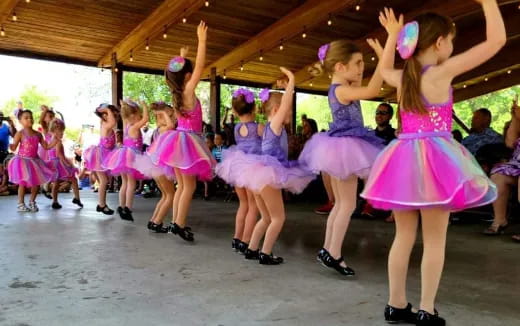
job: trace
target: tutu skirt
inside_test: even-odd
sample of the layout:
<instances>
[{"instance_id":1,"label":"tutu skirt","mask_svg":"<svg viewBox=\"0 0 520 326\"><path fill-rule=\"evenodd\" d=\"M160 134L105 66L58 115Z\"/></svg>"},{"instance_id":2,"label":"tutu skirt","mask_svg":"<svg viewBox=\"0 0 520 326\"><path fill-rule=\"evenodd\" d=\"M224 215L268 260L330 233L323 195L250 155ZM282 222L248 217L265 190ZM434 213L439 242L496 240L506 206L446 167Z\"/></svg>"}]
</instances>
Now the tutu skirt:
<instances>
[{"instance_id":1,"label":"tutu skirt","mask_svg":"<svg viewBox=\"0 0 520 326\"><path fill-rule=\"evenodd\" d=\"M228 184L230 185L237 186L237 182L243 184L243 182L240 182L240 176L245 175L244 170L248 168L248 164L243 164L247 162L243 160L242 161L243 155L248 155L242 151L236 146L233 146L229 148L222 151L222 159L220 163L218 163L215 170L216 174Z\"/></svg>"},{"instance_id":2,"label":"tutu skirt","mask_svg":"<svg viewBox=\"0 0 520 326\"><path fill-rule=\"evenodd\" d=\"M54 173L40 158L28 158L17 155L9 161L8 167L9 181L24 187L30 187L37 186L50 182Z\"/></svg>"},{"instance_id":3,"label":"tutu skirt","mask_svg":"<svg viewBox=\"0 0 520 326\"><path fill-rule=\"evenodd\" d=\"M103 166L103 160L108 157L109 153L113 150L111 150L99 145L94 146L90 146L83 152L83 156L85 168L91 171L106 172L106 170Z\"/></svg>"},{"instance_id":4,"label":"tutu skirt","mask_svg":"<svg viewBox=\"0 0 520 326\"><path fill-rule=\"evenodd\" d=\"M136 150L126 146L123 146L110 151L102 163L102 167L106 170L112 175L118 176L122 174L130 174L133 178L137 180L141 180L145 179L145 176L137 170L134 167L135 162L138 157L143 155L142 153Z\"/></svg>"},{"instance_id":5,"label":"tutu skirt","mask_svg":"<svg viewBox=\"0 0 520 326\"><path fill-rule=\"evenodd\" d=\"M64 162L58 158L53 158L46 163L53 172L53 175L50 181L69 180L75 177L77 170L73 165L68 162Z\"/></svg>"},{"instance_id":6,"label":"tutu skirt","mask_svg":"<svg viewBox=\"0 0 520 326\"><path fill-rule=\"evenodd\" d=\"M383 147L383 145L374 145L374 143L358 137L348 136L335 137L331 136L326 133L320 133L314 135L306 144L299 158L300 163L316 174L323 172L339 179L345 179L353 175L355 175L361 178L366 178L370 172L371 167L377 156Z\"/></svg>"},{"instance_id":7,"label":"tutu skirt","mask_svg":"<svg viewBox=\"0 0 520 326\"><path fill-rule=\"evenodd\" d=\"M201 137L194 133L185 131L175 130L164 132L157 140L157 146L154 150L150 152L150 158L155 165L162 166L167 166L180 169L184 174L196 176L200 181L210 181L213 177L213 169L216 164L215 160Z\"/></svg>"},{"instance_id":8,"label":"tutu skirt","mask_svg":"<svg viewBox=\"0 0 520 326\"><path fill-rule=\"evenodd\" d=\"M175 172L173 168L169 166L163 165L157 165L153 163L151 158L149 154L145 153L144 155L140 155L136 157L133 167L146 177L149 178L157 178L163 176L167 177L170 180L175 180Z\"/></svg>"},{"instance_id":9,"label":"tutu skirt","mask_svg":"<svg viewBox=\"0 0 520 326\"><path fill-rule=\"evenodd\" d=\"M272 156L268 155L246 154L240 150L236 150L231 153L233 159L232 164L232 169L237 171L231 171L231 164L221 165L218 170L221 176L229 178L236 187L241 187L246 188L258 193L267 186L279 189L285 189L296 194L301 193L315 177L314 173L304 168L296 161L290 161L286 164L281 163L279 160Z\"/></svg>"},{"instance_id":10,"label":"tutu skirt","mask_svg":"<svg viewBox=\"0 0 520 326\"><path fill-rule=\"evenodd\" d=\"M402 134L385 148L375 161L364 191L361 196L367 199L371 205L376 208L388 210L404 210L428 208L442 208L452 211L456 211L488 204L494 201L497 196L497 190L495 185L484 173L470 152L452 138L449 132L436 133Z\"/></svg>"}]
</instances>

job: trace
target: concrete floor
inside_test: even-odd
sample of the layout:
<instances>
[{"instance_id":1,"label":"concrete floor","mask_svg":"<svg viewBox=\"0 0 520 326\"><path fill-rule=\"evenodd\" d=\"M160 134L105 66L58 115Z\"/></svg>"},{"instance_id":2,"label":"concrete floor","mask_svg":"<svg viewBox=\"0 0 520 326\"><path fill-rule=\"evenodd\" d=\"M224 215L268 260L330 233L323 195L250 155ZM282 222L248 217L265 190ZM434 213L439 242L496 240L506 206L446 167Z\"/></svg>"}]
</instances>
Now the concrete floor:
<instances>
[{"instance_id":1,"label":"concrete floor","mask_svg":"<svg viewBox=\"0 0 520 326\"><path fill-rule=\"evenodd\" d=\"M356 279L345 280L334 272L325 269L315 262L315 255L322 241L325 218L311 213L311 205L288 205L288 220L275 252L287 259L283 266L269 267L246 261L230 249L235 203L194 201L190 221L196 235L196 243L191 245L169 235L151 234L144 227L156 200L137 198L134 224L115 218L108 218L94 211L96 197L91 192L82 192L85 209L77 210L70 202L70 195L63 195L61 199L64 209L53 212L44 196L38 198L41 211L35 214L16 212L16 197L0 197L0 325L326 325L384 325L382 311L387 298L386 258L394 227L381 221L353 220L343 252L358 274ZM453 225L450 230L446 267L438 298L438 308L451 325L520 325L520 245L511 242L509 237L485 238L478 234L483 225ZM414 251L409 277L409 300L418 304L420 247ZM109 195L110 206L116 208L117 196Z\"/></svg>"}]
</instances>

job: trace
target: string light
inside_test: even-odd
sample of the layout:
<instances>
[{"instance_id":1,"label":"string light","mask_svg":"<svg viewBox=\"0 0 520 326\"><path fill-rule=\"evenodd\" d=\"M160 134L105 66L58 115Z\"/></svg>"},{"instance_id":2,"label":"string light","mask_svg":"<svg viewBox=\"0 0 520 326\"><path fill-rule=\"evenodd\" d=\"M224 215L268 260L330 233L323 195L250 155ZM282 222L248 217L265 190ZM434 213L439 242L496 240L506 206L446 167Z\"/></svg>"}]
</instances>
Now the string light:
<instances>
[{"instance_id":1,"label":"string light","mask_svg":"<svg viewBox=\"0 0 520 326\"><path fill-rule=\"evenodd\" d=\"M372 61L375 61L375 57L373 55L371 58Z\"/></svg>"},{"instance_id":2,"label":"string light","mask_svg":"<svg viewBox=\"0 0 520 326\"><path fill-rule=\"evenodd\" d=\"M116 67L115 66L114 70L116 73L120 70Z\"/></svg>"},{"instance_id":3,"label":"string light","mask_svg":"<svg viewBox=\"0 0 520 326\"><path fill-rule=\"evenodd\" d=\"M2 26L0 30L0 36L5 37L5 30L3 26Z\"/></svg>"},{"instance_id":4,"label":"string light","mask_svg":"<svg viewBox=\"0 0 520 326\"><path fill-rule=\"evenodd\" d=\"M384 87L380 87L382 88L379 90L384 91Z\"/></svg>"},{"instance_id":5,"label":"string light","mask_svg":"<svg viewBox=\"0 0 520 326\"><path fill-rule=\"evenodd\" d=\"M307 36L306 32L306 28L305 25L303 29L302 38L304 38L304 40Z\"/></svg>"},{"instance_id":6,"label":"string light","mask_svg":"<svg viewBox=\"0 0 520 326\"><path fill-rule=\"evenodd\" d=\"M147 38L146 41L146 45L145 48L147 52L150 48L149 43L149 38Z\"/></svg>"},{"instance_id":7,"label":"string light","mask_svg":"<svg viewBox=\"0 0 520 326\"><path fill-rule=\"evenodd\" d=\"M224 70L223 73L223 78L224 80L227 79L226 72L226 70Z\"/></svg>"},{"instance_id":8,"label":"string light","mask_svg":"<svg viewBox=\"0 0 520 326\"><path fill-rule=\"evenodd\" d=\"M329 14L329 17L327 22L328 26L331 26L333 22L332 21L332 16L333 15Z\"/></svg>"},{"instance_id":9,"label":"string light","mask_svg":"<svg viewBox=\"0 0 520 326\"><path fill-rule=\"evenodd\" d=\"M12 19L15 23L16 22L18 18L17 17L16 12L13 11Z\"/></svg>"},{"instance_id":10,"label":"string light","mask_svg":"<svg viewBox=\"0 0 520 326\"><path fill-rule=\"evenodd\" d=\"M29 3L31 2L31 0L27 0L24 2Z\"/></svg>"},{"instance_id":11,"label":"string light","mask_svg":"<svg viewBox=\"0 0 520 326\"><path fill-rule=\"evenodd\" d=\"M164 28L163 37L165 39L168 37L167 32L167 26L165 24Z\"/></svg>"},{"instance_id":12,"label":"string light","mask_svg":"<svg viewBox=\"0 0 520 326\"><path fill-rule=\"evenodd\" d=\"M182 19L182 23L186 23L187 22L186 13L186 9L184 9L184 15Z\"/></svg>"},{"instance_id":13,"label":"string light","mask_svg":"<svg viewBox=\"0 0 520 326\"><path fill-rule=\"evenodd\" d=\"M513 71L509 70L508 69L507 74L511 74L512 72Z\"/></svg>"},{"instance_id":14,"label":"string light","mask_svg":"<svg viewBox=\"0 0 520 326\"><path fill-rule=\"evenodd\" d=\"M279 48L281 52L284 48L283 43L283 38L280 42Z\"/></svg>"},{"instance_id":15,"label":"string light","mask_svg":"<svg viewBox=\"0 0 520 326\"><path fill-rule=\"evenodd\" d=\"M360 5L356 5L355 9L356 11L360 11L361 8Z\"/></svg>"},{"instance_id":16,"label":"string light","mask_svg":"<svg viewBox=\"0 0 520 326\"><path fill-rule=\"evenodd\" d=\"M240 70L241 71L245 70L244 69L244 66L243 61L241 61Z\"/></svg>"},{"instance_id":17,"label":"string light","mask_svg":"<svg viewBox=\"0 0 520 326\"><path fill-rule=\"evenodd\" d=\"M313 82L310 82L309 85L311 87L313 87Z\"/></svg>"},{"instance_id":18,"label":"string light","mask_svg":"<svg viewBox=\"0 0 520 326\"><path fill-rule=\"evenodd\" d=\"M329 79L332 79L332 75L330 73L328 76Z\"/></svg>"},{"instance_id":19,"label":"string light","mask_svg":"<svg viewBox=\"0 0 520 326\"><path fill-rule=\"evenodd\" d=\"M131 50L130 55L130 62L133 62L134 60L133 54L133 50Z\"/></svg>"},{"instance_id":20,"label":"string light","mask_svg":"<svg viewBox=\"0 0 520 326\"><path fill-rule=\"evenodd\" d=\"M465 83L463 86L464 89L468 87L467 86Z\"/></svg>"},{"instance_id":21,"label":"string light","mask_svg":"<svg viewBox=\"0 0 520 326\"><path fill-rule=\"evenodd\" d=\"M484 80L487 82L489 80L487 76Z\"/></svg>"},{"instance_id":22,"label":"string light","mask_svg":"<svg viewBox=\"0 0 520 326\"><path fill-rule=\"evenodd\" d=\"M205 1L205 6L208 7L209 7L210 4L209 1Z\"/></svg>"},{"instance_id":23,"label":"string light","mask_svg":"<svg viewBox=\"0 0 520 326\"><path fill-rule=\"evenodd\" d=\"M263 61L264 57L263 59L263 52L261 49L260 54L259 60L262 61Z\"/></svg>"}]
</instances>

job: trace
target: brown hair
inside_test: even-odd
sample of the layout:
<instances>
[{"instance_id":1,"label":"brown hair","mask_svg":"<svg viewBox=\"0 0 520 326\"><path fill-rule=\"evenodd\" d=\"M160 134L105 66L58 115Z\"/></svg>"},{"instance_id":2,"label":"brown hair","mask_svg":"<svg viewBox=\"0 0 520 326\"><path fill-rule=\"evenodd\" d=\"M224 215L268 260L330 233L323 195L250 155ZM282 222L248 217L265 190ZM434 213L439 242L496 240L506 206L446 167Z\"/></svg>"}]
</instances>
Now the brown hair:
<instances>
[{"instance_id":1,"label":"brown hair","mask_svg":"<svg viewBox=\"0 0 520 326\"><path fill-rule=\"evenodd\" d=\"M360 48L354 43L350 41L342 39L334 41L329 44L329 48L324 59L323 63L318 63L313 66L309 68L309 73L314 76L318 76L322 74L324 69L328 74L334 73L334 69L335 65L339 62L345 64L349 62L353 54L357 53L361 53Z\"/></svg>"},{"instance_id":2,"label":"brown hair","mask_svg":"<svg viewBox=\"0 0 520 326\"><path fill-rule=\"evenodd\" d=\"M176 72L170 72L167 67L165 70L165 76L166 82L170 90L172 97L172 106L175 111L181 114L183 114L182 110L184 105L183 100L183 95L185 78L187 74L193 72L193 65L190 59L185 58L185 62L183 67L180 71Z\"/></svg>"},{"instance_id":3,"label":"brown hair","mask_svg":"<svg viewBox=\"0 0 520 326\"><path fill-rule=\"evenodd\" d=\"M240 95L232 98L232 107L235 112L240 116L247 114L249 114L253 112L255 108L255 102L253 101L252 103L248 103L245 98L244 95Z\"/></svg>"},{"instance_id":4,"label":"brown hair","mask_svg":"<svg viewBox=\"0 0 520 326\"><path fill-rule=\"evenodd\" d=\"M417 46L413 55L405 61L403 72L401 90L401 97L399 101L399 107L404 110L423 114L427 113L423 100L421 90L422 66L417 57L420 53L435 44L439 37L446 37L450 34L455 34L456 30L455 26L451 18L434 13L424 13L415 18L419 25L419 33Z\"/></svg>"},{"instance_id":5,"label":"brown hair","mask_svg":"<svg viewBox=\"0 0 520 326\"><path fill-rule=\"evenodd\" d=\"M55 118L55 119L52 120L49 125L49 130L52 132L54 132L58 130L64 131L65 129L65 125L63 120Z\"/></svg>"},{"instance_id":6,"label":"brown hair","mask_svg":"<svg viewBox=\"0 0 520 326\"><path fill-rule=\"evenodd\" d=\"M280 106L283 95L283 92L273 91L269 93L269 97L267 101L262 103L261 113L265 114L268 117L275 106Z\"/></svg>"},{"instance_id":7,"label":"brown hair","mask_svg":"<svg viewBox=\"0 0 520 326\"><path fill-rule=\"evenodd\" d=\"M113 105L107 104L103 104L99 106L94 112L101 120L106 121L106 118L103 113L98 110L102 108L103 107L105 107L112 111L115 120L118 121L120 117L120 112L119 108Z\"/></svg>"},{"instance_id":8,"label":"brown hair","mask_svg":"<svg viewBox=\"0 0 520 326\"><path fill-rule=\"evenodd\" d=\"M55 113L52 109L49 109L46 105L42 105L42 107L44 107L48 109L42 114L40 116L39 122L43 130L46 132L49 130L49 125L45 120L46 115L49 114L51 115L51 121L55 118L56 114Z\"/></svg>"},{"instance_id":9,"label":"brown hair","mask_svg":"<svg viewBox=\"0 0 520 326\"><path fill-rule=\"evenodd\" d=\"M121 115L124 119L128 119L131 116L135 114L141 114L141 111L138 105L134 103L125 101L122 101L121 106Z\"/></svg>"}]
</instances>

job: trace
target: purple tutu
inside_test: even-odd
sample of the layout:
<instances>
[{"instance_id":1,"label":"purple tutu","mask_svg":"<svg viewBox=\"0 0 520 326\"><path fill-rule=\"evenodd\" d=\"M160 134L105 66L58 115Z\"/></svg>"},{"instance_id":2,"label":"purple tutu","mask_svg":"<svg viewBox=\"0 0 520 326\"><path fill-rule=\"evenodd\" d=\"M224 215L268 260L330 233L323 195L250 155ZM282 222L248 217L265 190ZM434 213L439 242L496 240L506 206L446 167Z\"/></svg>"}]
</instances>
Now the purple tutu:
<instances>
[{"instance_id":1,"label":"purple tutu","mask_svg":"<svg viewBox=\"0 0 520 326\"><path fill-rule=\"evenodd\" d=\"M202 181L210 181L213 177L213 172L216 162L206 145L200 136L192 132L173 130L162 134L157 141L157 147L155 151L149 154L153 163L160 166L163 165L180 169L182 173L195 176Z\"/></svg>"},{"instance_id":2,"label":"purple tutu","mask_svg":"<svg viewBox=\"0 0 520 326\"><path fill-rule=\"evenodd\" d=\"M47 164L51 169L54 173L50 181L66 180L70 180L76 177L77 169L69 162L64 162L58 158L53 158L48 161Z\"/></svg>"},{"instance_id":3,"label":"purple tutu","mask_svg":"<svg viewBox=\"0 0 520 326\"><path fill-rule=\"evenodd\" d=\"M106 172L106 170L103 166L103 160L108 157L112 150L111 150L99 145L93 145L84 150L83 154L84 164L86 169L90 171L102 172Z\"/></svg>"},{"instance_id":4,"label":"purple tutu","mask_svg":"<svg viewBox=\"0 0 520 326\"><path fill-rule=\"evenodd\" d=\"M469 151L452 138L449 132L427 133L419 134L402 134L385 148L375 161L364 191L361 196L367 199L371 205L376 208L388 210L404 210L430 208L440 208L456 211L488 204L494 201L497 196L497 190L495 185L485 174Z\"/></svg>"},{"instance_id":5,"label":"purple tutu","mask_svg":"<svg viewBox=\"0 0 520 326\"><path fill-rule=\"evenodd\" d=\"M229 148L222 151L222 159L220 163L218 163L215 169L215 173L228 184L231 185L241 187L237 185L237 183L244 184L240 181L240 177L244 175L249 166L248 162L242 159L244 155L248 155L235 146Z\"/></svg>"},{"instance_id":6,"label":"purple tutu","mask_svg":"<svg viewBox=\"0 0 520 326\"><path fill-rule=\"evenodd\" d=\"M141 180L145 179L145 176L133 167L135 162L138 157L143 155L142 153L136 150L126 146L123 146L110 151L102 163L102 167L106 170L112 175L118 176L122 174L130 174L133 178L137 180Z\"/></svg>"},{"instance_id":7,"label":"purple tutu","mask_svg":"<svg viewBox=\"0 0 520 326\"><path fill-rule=\"evenodd\" d=\"M279 189L285 189L296 194L301 193L315 177L313 173L300 166L297 161L290 161L285 165L273 156L269 155L246 154L238 150L233 152L233 169L241 173L229 173L225 170L232 168L229 165L221 166L220 171L223 176L231 177L235 186L249 189L255 192L260 192L267 186Z\"/></svg>"},{"instance_id":8,"label":"purple tutu","mask_svg":"<svg viewBox=\"0 0 520 326\"><path fill-rule=\"evenodd\" d=\"M15 155L9 162L8 167L8 173L10 182L25 187L32 187L41 185L50 182L54 174L52 170L46 165L44 161L37 157L35 158L23 157L19 155Z\"/></svg>"},{"instance_id":9,"label":"purple tutu","mask_svg":"<svg viewBox=\"0 0 520 326\"><path fill-rule=\"evenodd\" d=\"M317 174L321 172L325 172L330 175L339 179L345 179L352 175L355 175L361 178L366 178L370 172L373 163L379 153L384 145L374 145L374 142L369 142L363 138L346 136L344 137L337 137L331 136L326 133L320 133L314 135L307 143L299 157L299 161L310 170Z\"/></svg>"}]
</instances>

